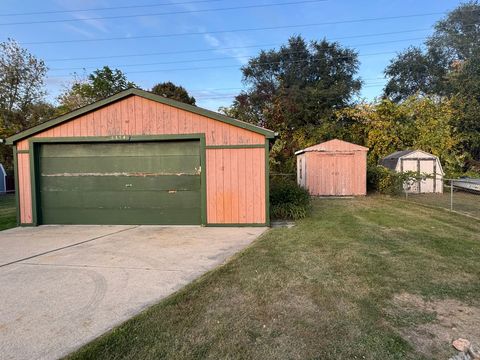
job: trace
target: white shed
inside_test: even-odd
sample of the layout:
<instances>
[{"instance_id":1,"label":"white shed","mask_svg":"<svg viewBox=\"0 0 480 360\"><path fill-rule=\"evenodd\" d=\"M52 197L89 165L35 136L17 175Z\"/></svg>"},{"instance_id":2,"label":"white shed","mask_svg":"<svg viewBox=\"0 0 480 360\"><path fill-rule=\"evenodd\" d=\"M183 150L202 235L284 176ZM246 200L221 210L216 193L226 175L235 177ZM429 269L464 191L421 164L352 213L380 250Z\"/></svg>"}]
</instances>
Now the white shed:
<instances>
[{"instance_id":1,"label":"white shed","mask_svg":"<svg viewBox=\"0 0 480 360\"><path fill-rule=\"evenodd\" d=\"M414 171L422 175L426 173L429 177L409 185L406 191L410 193L443 193L443 179L444 173L438 157L429 153L419 150L406 150L404 151L398 151L389 155L381 160L380 164L385 167L398 172Z\"/></svg>"},{"instance_id":2,"label":"white shed","mask_svg":"<svg viewBox=\"0 0 480 360\"><path fill-rule=\"evenodd\" d=\"M6 175L7 177L6 172L2 164L0 164L0 194L5 193L6 193L7 189L7 186L6 181L7 183Z\"/></svg>"}]
</instances>

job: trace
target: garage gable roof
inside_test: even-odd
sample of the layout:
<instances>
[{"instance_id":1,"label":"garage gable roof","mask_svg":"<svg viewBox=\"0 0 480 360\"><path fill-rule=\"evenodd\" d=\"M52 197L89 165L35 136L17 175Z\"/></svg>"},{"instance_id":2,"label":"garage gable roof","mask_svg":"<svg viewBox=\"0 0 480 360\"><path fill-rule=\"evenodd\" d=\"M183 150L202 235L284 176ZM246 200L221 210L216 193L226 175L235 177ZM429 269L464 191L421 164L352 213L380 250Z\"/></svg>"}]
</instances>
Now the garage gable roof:
<instances>
[{"instance_id":1,"label":"garage gable roof","mask_svg":"<svg viewBox=\"0 0 480 360\"><path fill-rule=\"evenodd\" d=\"M272 138L276 135L273 131L223 115L219 113L170 99L139 89L132 88L123 91L107 98L75 110L61 116L45 122L16 134L6 139L6 143L10 145L18 141L55 126L72 119L113 103L129 96L135 95L147 99L203 116L263 135L268 138Z\"/></svg>"}]
</instances>

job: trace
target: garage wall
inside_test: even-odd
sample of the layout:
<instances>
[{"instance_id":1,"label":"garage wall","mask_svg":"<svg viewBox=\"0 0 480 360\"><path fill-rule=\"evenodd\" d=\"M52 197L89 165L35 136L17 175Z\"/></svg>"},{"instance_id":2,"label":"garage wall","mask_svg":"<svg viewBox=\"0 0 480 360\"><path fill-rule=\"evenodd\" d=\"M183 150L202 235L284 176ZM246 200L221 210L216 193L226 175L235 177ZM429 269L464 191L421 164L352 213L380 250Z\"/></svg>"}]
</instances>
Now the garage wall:
<instances>
[{"instance_id":1,"label":"garage wall","mask_svg":"<svg viewBox=\"0 0 480 360\"><path fill-rule=\"evenodd\" d=\"M20 219L21 223L32 223L32 201L31 194L30 171L30 158L28 153L19 153L17 161L18 170L18 189L15 190L18 192L20 207L19 211Z\"/></svg>"},{"instance_id":2,"label":"garage wall","mask_svg":"<svg viewBox=\"0 0 480 360\"><path fill-rule=\"evenodd\" d=\"M265 223L266 219L265 177L265 150L261 148L253 149L213 149L207 150L207 217L209 223Z\"/></svg>"},{"instance_id":3,"label":"garage wall","mask_svg":"<svg viewBox=\"0 0 480 360\"><path fill-rule=\"evenodd\" d=\"M265 139L263 135L163 104L137 96L131 96L39 133L34 137L57 137L143 135L190 134L204 133L206 138L207 204L207 224L247 223L266 223L265 178ZM27 224L32 222L32 207L30 177L29 138L17 142L20 215L20 223ZM239 145L256 146L249 148L234 148Z\"/></svg>"}]
</instances>

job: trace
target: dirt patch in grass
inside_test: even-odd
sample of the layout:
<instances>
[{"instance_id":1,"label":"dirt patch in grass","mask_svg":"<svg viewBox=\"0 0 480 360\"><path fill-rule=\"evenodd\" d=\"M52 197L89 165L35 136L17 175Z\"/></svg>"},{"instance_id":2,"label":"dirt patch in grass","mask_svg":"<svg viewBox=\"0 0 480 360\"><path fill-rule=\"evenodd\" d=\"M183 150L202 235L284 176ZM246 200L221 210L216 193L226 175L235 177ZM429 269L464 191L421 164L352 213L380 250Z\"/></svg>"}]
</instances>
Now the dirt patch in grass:
<instances>
[{"instance_id":1,"label":"dirt patch in grass","mask_svg":"<svg viewBox=\"0 0 480 360\"><path fill-rule=\"evenodd\" d=\"M455 353L451 346L453 340L460 338L468 339L473 344L480 345L480 334L479 330L480 318L480 307L471 306L454 299L432 300L426 300L417 295L405 293L395 295L392 303L393 309L389 310L390 314L401 324L397 328L401 335L418 351L428 357L433 358L447 358Z\"/></svg>"}]
</instances>

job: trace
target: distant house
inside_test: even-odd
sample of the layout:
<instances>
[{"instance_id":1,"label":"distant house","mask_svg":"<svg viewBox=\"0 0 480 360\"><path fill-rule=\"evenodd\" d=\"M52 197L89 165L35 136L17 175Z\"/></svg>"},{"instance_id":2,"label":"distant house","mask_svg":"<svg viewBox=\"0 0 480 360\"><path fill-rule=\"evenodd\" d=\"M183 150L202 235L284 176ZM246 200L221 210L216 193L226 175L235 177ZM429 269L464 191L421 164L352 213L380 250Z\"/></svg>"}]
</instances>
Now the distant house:
<instances>
[{"instance_id":1,"label":"distant house","mask_svg":"<svg viewBox=\"0 0 480 360\"><path fill-rule=\"evenodd\" d=\"M420 180L406 186L405 190L410 193L443 193L443 179L444 173L438 157L429 153L419 150L406 150L395 152L380 160L380 164L389 169L400 172L414 171L421 175L429 175L424 179Z\"/></svg>"},{"instance_id":2,"label":"distant house","mask_svg":"<svg viewBox=\"0 0 480 360\"><path fill-rule=\"evenodd\" d=\"M297 158L297 181L299 185L307 189L311 195L318 196L341 196L366 195L366 163L368 148L340 140L336 139L318 144L296 152Z\"/></svg>"},{"instance_id":3,"label":"distant house","mask_svg":"<svg viewBox=\"0 0 480 360\"><path fill-rule=\"evenodd\" d=\"M7 191L7 175L5 170L2 164L0 164L0 194L6 193Z\"/></svg>"}]
</instances>

